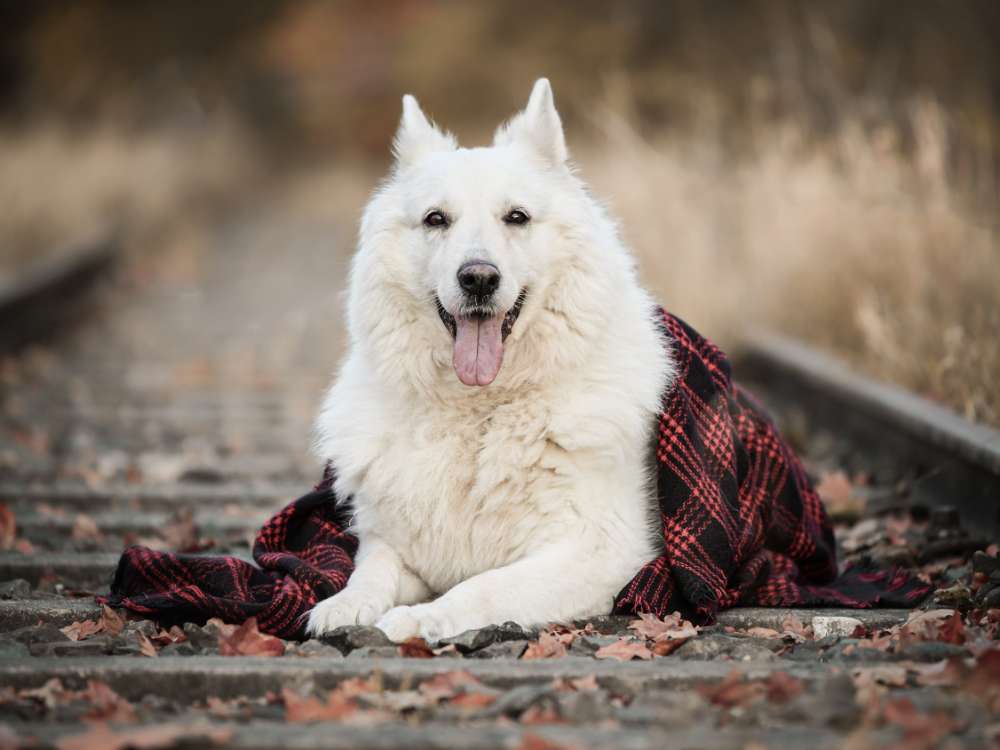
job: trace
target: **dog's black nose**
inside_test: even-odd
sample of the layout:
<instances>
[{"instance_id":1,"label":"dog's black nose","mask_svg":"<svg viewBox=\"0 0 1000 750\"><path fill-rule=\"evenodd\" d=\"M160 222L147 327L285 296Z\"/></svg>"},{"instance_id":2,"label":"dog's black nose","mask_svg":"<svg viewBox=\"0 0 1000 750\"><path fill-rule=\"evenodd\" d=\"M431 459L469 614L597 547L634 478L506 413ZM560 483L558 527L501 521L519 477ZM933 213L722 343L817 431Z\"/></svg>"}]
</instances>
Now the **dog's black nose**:
<instances>
[{"instance_id":1,"label":"dog's black nose","mask_svg":"<svg viewBox=\"0 0 1000 750\"><path fill-rule=\"evenodd\" d=\"M494 264L479 260L474 260L464 263L459 269L457 275L460 287L467 293L479 297L487 297L494 293L499 286L501 278L499 270Z\"/></svg>"}]
</instances>

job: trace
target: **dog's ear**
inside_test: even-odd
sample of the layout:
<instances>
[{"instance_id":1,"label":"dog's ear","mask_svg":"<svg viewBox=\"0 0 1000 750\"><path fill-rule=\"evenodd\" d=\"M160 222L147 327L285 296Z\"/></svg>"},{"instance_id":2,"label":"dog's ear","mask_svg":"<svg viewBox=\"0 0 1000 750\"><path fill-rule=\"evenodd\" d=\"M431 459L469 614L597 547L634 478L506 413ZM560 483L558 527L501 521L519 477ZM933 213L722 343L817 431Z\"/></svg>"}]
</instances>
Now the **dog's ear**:
<instances>
[{"instance_id":1,"label":"dog's ear","mask_svg":"<svg viewBox=\"0 0 1000 750\"><path fill-rule=\"evenodd\" d=\"M504 145L519 141L529 144L533 148L546 160L555 165L563 165L568 157L561 120L555 107L552 89L547 78L539 78L534 85L526 108L497 130L494 139L494 145Z\"/></svg>"},{"instance_id":2,"label":"dog's ear","mask_svg":"<svg viewBox=\"0 0 1000 750\"><path fill-rule=\"evenodd\" d=\"M393 144L393 153L398 165L403 166L413 163L425 154L436 151L449 151L457 148L457 142L453 136L438 129L425 115L414 97L408 94L402 98L402 117Z\"/></svg>"}]
</instances>

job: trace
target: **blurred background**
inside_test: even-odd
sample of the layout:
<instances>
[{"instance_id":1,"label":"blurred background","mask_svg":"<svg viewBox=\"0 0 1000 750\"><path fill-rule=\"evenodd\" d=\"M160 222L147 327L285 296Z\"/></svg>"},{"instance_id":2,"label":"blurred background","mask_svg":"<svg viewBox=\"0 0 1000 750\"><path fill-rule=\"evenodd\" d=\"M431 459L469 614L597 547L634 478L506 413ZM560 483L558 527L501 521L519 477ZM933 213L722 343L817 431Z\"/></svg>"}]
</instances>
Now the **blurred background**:
<instances>
[{"instance_id":1,"label":"blurred background","mask_svg":"<svg viewBox=\"0 0 1000 750\"><path fill-rule=\"evenodd\" d=\"M420 0L250 2L1 0L0 22L0 283L88 236L115 232L129 257L123 282L130 300L114 331L129 357L185 384L222 376L234 382L280 381L283 370L314 368L318 385L329 376L341 346L339 297L360 207L387 166L402 93L415 93L428 113L468 145L486 143L496 125L523 105L535 77L550 77L579 171L620 219L646 281L666 306L727 346L736 347L747 329L766 325L828 349L865 371L949 404L970 419L1000 425L1000 226L998 196L1000 173L1000 4L994 0L874 2L672 0L459 2ZM303 413L315 407L315 390L305 389Z\"/></svg>"}]
</instances>

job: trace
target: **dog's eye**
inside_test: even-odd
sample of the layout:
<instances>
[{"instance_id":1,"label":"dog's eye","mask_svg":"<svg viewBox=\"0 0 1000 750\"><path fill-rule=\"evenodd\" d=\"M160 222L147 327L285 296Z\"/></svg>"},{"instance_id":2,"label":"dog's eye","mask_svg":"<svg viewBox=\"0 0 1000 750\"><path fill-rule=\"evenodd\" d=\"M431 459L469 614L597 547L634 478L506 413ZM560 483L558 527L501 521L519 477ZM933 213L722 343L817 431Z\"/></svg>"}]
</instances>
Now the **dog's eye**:
<instances>
[{"instance_id":1,"label":"dog's eye","mask_svg":"<svg viewBox=\"0 0 1000 750\"><path fill-rule=\"evenodd\" d=\"M432 210L425 215L423 219L423 223L425 226L437 228L438 227L447 227L449 223L448 217L443 212L436 210Z\"/></svg>"},{"instance_id":2,"label":"dog's eye","mask_svg":"<svg viewBox=\"0 0 1000 750\"><path fill-rule=\"evenodd\" d=\"M515 225L524 225L531 219L523 209L513 209L503 216L503 223Z\"/></svg>"}]
</instances>

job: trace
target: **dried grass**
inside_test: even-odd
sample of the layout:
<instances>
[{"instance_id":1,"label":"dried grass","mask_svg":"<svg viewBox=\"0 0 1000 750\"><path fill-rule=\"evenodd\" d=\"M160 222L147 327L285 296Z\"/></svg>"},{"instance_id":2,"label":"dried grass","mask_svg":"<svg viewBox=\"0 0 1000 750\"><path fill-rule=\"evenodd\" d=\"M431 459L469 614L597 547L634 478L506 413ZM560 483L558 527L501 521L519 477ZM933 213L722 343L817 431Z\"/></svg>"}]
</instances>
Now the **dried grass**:
<instances>
[{"instance_id":1,"label":"dried grass","mask_svg":"<svg viewBox=\"0 0 1000 750\"><path fill-rule=\"evenodd\" d=\"M875 376L901 384L950 405L972 420L1000 424L1000 343L1000 236L996 219L997 192L973 160L961 161L949 139L945 114L929 102L916 105L906 129L866 129L847 121L834 137L819 143L793 124L748 128L750 145L736 157L727 156L709 121L696 136L641 138L618 102L599 117L604 140L577 153L584 175L622 221L623 233L639 256L645 280L669 308L728 345L736 345L748 327L769 326L830 349Z\"/></svg>"},{"instance_id":2,"label":"dried grass","mask_svg":"<svg viewBox=\"0 0 1000 750\"><path fill-rule=\"evenodd\" d=\"M183 223L186 213L197 213L245 176L249 167L241 131L233 125L221 124L187 133L174 131L130 132L109 124L82 130L54 123L0 136L0 238L0 279L12 276L36 258L52 256L87 238L109 231L149 233Z\"/></svg>"}]
</instances>

